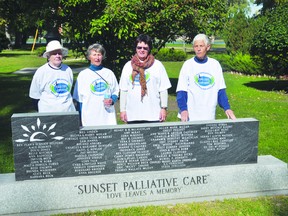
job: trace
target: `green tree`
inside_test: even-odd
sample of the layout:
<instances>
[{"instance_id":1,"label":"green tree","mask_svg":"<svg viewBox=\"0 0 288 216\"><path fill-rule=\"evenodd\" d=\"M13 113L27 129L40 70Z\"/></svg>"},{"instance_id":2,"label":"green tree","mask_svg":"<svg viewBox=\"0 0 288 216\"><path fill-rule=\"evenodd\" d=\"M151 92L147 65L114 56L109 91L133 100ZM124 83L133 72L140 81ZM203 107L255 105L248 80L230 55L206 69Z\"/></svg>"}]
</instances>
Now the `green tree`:
<instances>
[{"instance_id":1,"label":"green tree","mask_svg":"<svg viewBox=\"0 0 288 216\"><path fill-rule=\"evenodd\" d=\"M227 16L228 16L226 21L224 25L223 31L221 33L226 45L226 49L229 54L241 53L244 54L248 53L250 44L251 32L249 31L250 21L248 15L250 11L249 5L253 0L229 0L228 3L229 7Z\"/></svg>"},{"instance_id":2,"label":"green tree","mask_svg":"<svg viewBox=\"0 0 288 216\"><path fill-rule=\"evenodd\" d=\"M28 35L33 35L36 29L49 31L61 28L63 37L68 42L71 49L79 51L84 54L84 52L89 45L96 42L103 44L106 47L109 64L112 64L112 69L118 68L117 74L122 66L133 53L133 43L136 37L141 33L149 34L154 40L155 53L168 42L173 41L180 36L185 36L187 41L191 41L195 34L202 32L211 35L221 28L226 17L227 7L231 4L231 0L145 0L45 0L41 1L23 0L0 0L0 15L7 21L10 33L15 36L15 43L19 46L25 42Z\"/></svg>"},{"instance_id":3,"label":"green tree","mask_svg":"<svg viewBox=\"0 0 288 216\"><path fill-rule=\"evenodd\" d=\"M166 42L173 41L178 37L184 35L189 42L197 33L202 32L209 35L213 34L216 30L221 28L223 21L226 17L226 12L228 4L227 1L217 0L156 0L132 0L128 1L122 0L109 0L103 1L99 0L78 0L74 1L70 0L61 0L61 10L63 21L63 27L65 34L69 37L72 47L84 51L87 46L92 43L99 42L103 44L107 51L107 56L109 64L116 73L120 74L123 65L134 52L133 47L134 40L139 34L144 33L149 34L154 40L154 47L156 51L165 46Z\"/></svg>"},{"instance_id":4,"label":"green tree","mask_svg":"<svg viewBox=\"0 0 288 216\"><path fill-rule=\"evenodd\" d=\"M251 28L250 27L250 21L251 19L246 16L246 12L243 10L239 10L234 16L230 18L228 22L225 25L225 29L223 32L223 36L228 54L233 54L237 53L248 54L250 49L253 36L253 32Z\"/></svg>"},{"instance_id":5,"label":"green tree","mask_svg":"<svg viewBox=\"0 0 288 216\"><path fill-rule=\"evenodd\" d=\"M273 10L277 5L281 5L282 4L287 3L287 0L255 0L255 4L260 5L261 3L262 7L262 10L261 8L262 13L265 13L266 11Z\"/></svg>"},{"instance_id":6,"label":"green tree","mask_svg":"<svg viewBox=\"0 0 288 216\"><path fill-rule=\"evenodd\" d=\"M59 0L45 0L41 1L25 0L0 0L0 15L5 21L8 27L8 32L13 38L14 43L14 47L19 48L26 43L28 37L35 34L35 30L38 28L40 32L44 29L44 30L48 31L53 28L57 28L61 25L61 21L59 13Z\"/></svg>"},{"instance_id":7,"label":"green tree","mask_svg":"<svg viewBox=\"0 0 288 216\"><path fill-rule=\"evenodd\" d=\"M1 17L5 20L8 27L8 32L13 36L16 48L19 48L23 42L25 43L28 36L27 32L31 30L31 22L30 18L32 17L29 8L29 2L32 6L34 2L28 0L27 2L20 0L19 1L15 0L0 0L0 13Z\"/></svg>"},{"instance_id":8,"label":"green tree","mask_svg":"<svg viewBox=\"0 0 288 216\"><path fill-rule=\"evenodd\" d=\"M59 14L61 18L61 26L63 30L63 37L66 38L69 43L69 48L81 53L85 56L85 50L90 44L98 42L99 43L104 44L103 41L100 41L101 38L96 34L93 35L90 31L92 27L91 23L93 19L99 19L104 14L104 10L106 6L106 2L102 0L70 0L66 1L60 1L61 5Z\"/></svg>"},{"instance_id":9,"label":"green tree","mask_svg":"<svg viewBox=\"0 0 288 216\"><path fill-rule=\"evenodd\" d=\"M288 3L287 3L277 5L275 8L265 12L265 15L257 20L257 24L262 27L260 31L255 32L251 49L251 54L259 59L266 73L272 75L279 76L288 73L288 60L287 56L288 44L288 37L287 39L288 31L288 19L287 21L288 13Z\"/></svg>"}]
</instances>

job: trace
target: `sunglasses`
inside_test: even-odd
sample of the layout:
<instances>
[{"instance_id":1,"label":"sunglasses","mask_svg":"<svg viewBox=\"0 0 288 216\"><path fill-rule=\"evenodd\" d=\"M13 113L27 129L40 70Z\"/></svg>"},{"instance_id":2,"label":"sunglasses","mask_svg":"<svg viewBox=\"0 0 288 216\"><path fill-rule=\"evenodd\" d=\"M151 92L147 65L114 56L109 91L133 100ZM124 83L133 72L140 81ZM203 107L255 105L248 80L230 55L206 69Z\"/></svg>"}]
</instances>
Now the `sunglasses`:
<instances>
[{"instance_id":1,"label":"sunglasses","mask_svg":"<svg viewBox=\"0 0 288 216\"><path fill-rule=\"evenodd\" d=\"M62 52L60 51L56 52L51 52L50 55L58 55L56 54L61 55L62 55Z\"/></svg>"},{"instance_id":2,"label":"sunglasses","mask_svg":"<svg viewBox=\"0 0 288 216\"><path fill-rule=\"evenodd\" d=\"M139 50L143 49L147 51L149 50L149 47L145 47L137 46L138 51Z\"/></svg>"}]
</instances>

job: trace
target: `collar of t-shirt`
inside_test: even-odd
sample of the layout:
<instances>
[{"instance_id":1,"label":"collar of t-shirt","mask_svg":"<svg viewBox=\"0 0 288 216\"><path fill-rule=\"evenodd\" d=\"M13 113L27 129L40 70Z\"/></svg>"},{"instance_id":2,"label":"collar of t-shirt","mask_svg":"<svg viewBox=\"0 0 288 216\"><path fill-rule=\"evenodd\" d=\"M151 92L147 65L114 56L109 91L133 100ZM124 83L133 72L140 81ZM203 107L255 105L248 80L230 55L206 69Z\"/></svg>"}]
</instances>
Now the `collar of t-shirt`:
<instances>
[{"instance_id":1,"label":"collar of t-shirt","mask_svg":"<svg viewBox=\"0 0 288 216\"><path fill-rule=\"evenodd\" d=\"M89 67L92 71L98 71L102 69L104 67L102 65L96 66L91 64Z\"/></svg>"},{"instance_id":2,"label":"collar of t-shirt","mask_svg":"<svg viewBox=\"0 0 288 216\"><path fill-rule=\"evenodd\" d=\"M53 66L49 63L48 62L49 67L55 70L60 70L62 68L62 64L61 63L59 67Z\"/></svg>"},{"instance_id":3,"label":"collar of t-shirt","mask_svg":"<svg viewBox=\"0 0 288 216\"><path fill-rule=\"evenodd\" d=\"M196 57L198 56L195 56L194 59L197 63L202 64L206 63L208 61L208 57L206 55L204 59L200 59Z\"/></svg>"}]
</instances>

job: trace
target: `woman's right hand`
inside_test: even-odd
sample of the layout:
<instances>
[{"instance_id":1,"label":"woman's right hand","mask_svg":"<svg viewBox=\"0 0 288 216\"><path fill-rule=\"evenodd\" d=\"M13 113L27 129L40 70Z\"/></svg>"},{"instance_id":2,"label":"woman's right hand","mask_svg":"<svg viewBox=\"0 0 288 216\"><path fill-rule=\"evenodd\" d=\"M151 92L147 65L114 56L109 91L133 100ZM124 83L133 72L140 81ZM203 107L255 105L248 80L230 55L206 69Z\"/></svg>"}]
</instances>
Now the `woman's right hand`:
<instances>
[{"instance_id":1,"label":"woman's right hand","mask_svg":"<svg viewBox=\"0 0 288 216\"><path fill-rule=\"evenodd\" d=\"M123 122L127 123L127 116L126 111L122 111L121 113L120 111L120 118Z\"/></svg>"}]
</instances>

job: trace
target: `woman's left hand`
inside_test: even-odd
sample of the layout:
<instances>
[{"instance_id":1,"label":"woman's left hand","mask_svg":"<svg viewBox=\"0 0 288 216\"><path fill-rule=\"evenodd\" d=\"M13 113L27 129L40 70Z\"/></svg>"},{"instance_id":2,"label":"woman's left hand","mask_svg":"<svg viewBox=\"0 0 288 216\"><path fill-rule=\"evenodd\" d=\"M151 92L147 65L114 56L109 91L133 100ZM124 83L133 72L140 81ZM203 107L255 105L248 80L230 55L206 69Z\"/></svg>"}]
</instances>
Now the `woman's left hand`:
<instances>
[{"instance_id":1,"label":"woman's left hand","mask_svg":"<svg viewBox=\"0 0 288 216\"><path fill-rule=\"evenodd\" d=\"M160 113L160 117L159 118L160 122L162 122L166 120L167 114L167 110L162 108L161 107Z\"/></svg>"}]
</instances>

